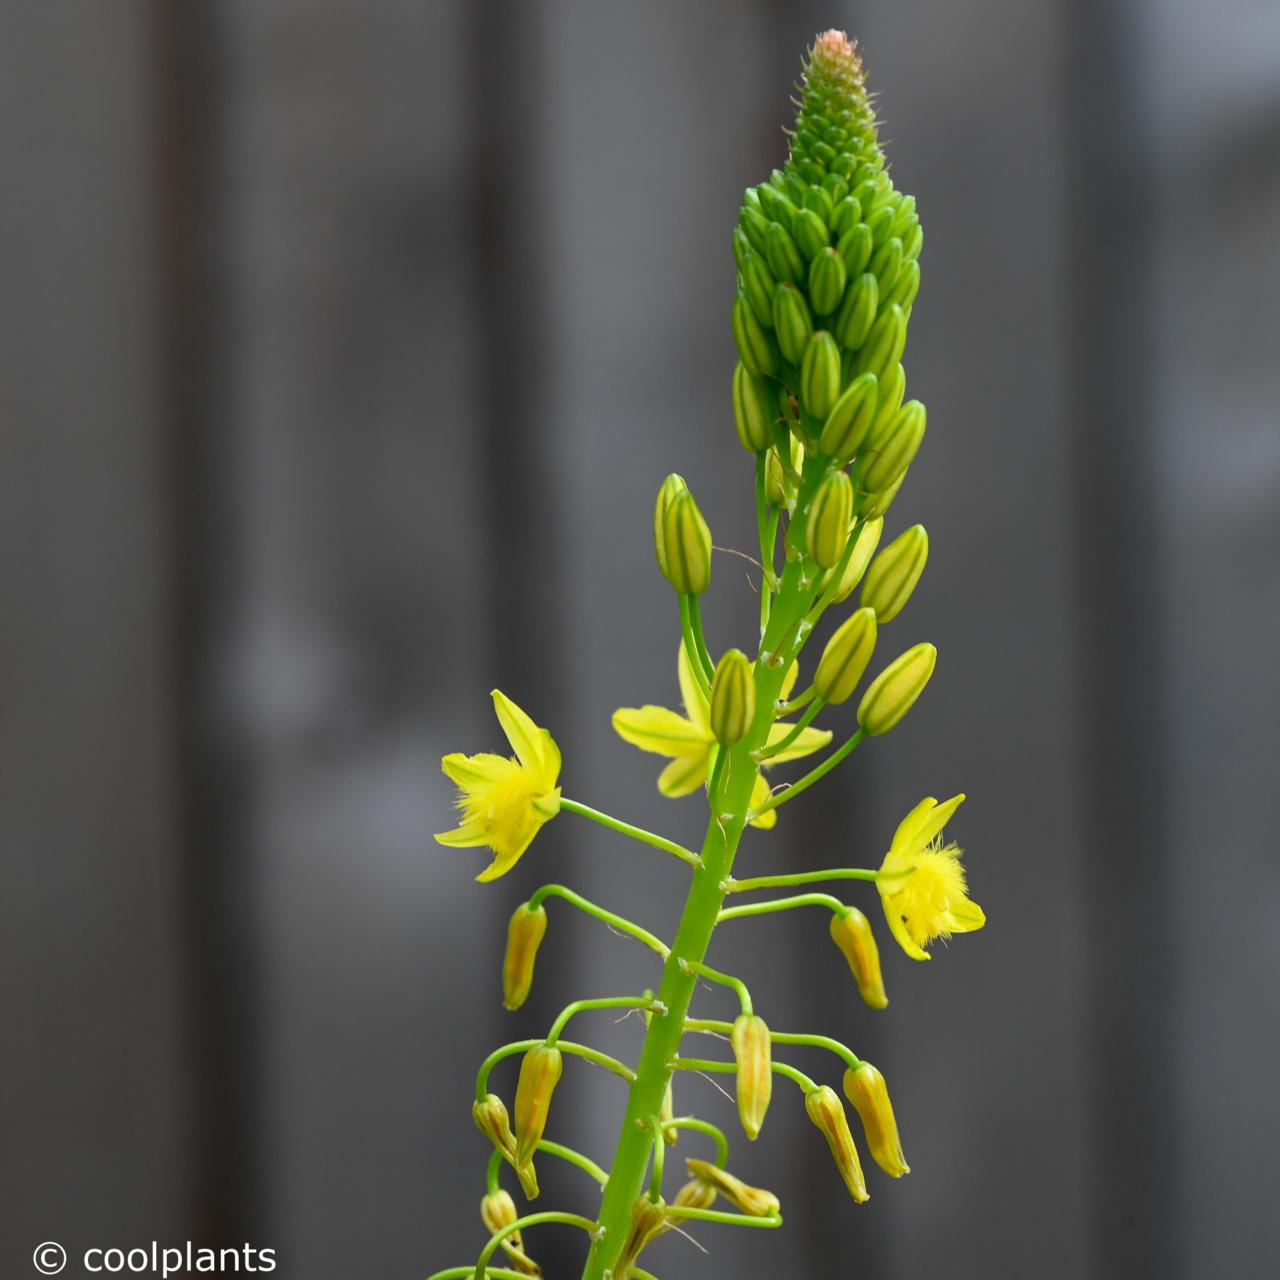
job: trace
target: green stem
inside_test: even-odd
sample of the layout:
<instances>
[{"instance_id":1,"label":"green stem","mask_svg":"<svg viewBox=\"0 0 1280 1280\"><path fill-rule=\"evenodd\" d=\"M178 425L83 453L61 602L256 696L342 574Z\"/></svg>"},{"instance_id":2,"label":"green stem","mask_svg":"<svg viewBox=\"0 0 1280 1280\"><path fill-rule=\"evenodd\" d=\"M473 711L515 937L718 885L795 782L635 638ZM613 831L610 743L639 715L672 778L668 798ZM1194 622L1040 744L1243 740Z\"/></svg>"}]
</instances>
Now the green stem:
<instances>
[{"instance_id":1,"label":"green stem","mask_svg":"<svg viewBox=\"0 0 1280 1280\"><path fill-rule=\"evenodd\" d=\"M546 1043L541 1039L530 1039L510 1043L500 1047L486 1058L478 1071L476 1083L476 1099L482 1101L488 1093L488 1079L495 1066L506 1058ZM635 1078L634 1072L616 1059L583 1045L561 1040L556 1047L563 1052L580 1057L594 1065L604 1068L632 1083Z\"/></svg>"},{"instance_id":2,"label":"green stem","mask_svg":"<svg viewBox=\"0 0 1280 1280\"><path fill-rule=\"evenodd\" d=\"M725 1074L737 1074L737 1063L702 1059L674 1058L670 1064L673 1069ZM816 1082L804 1073L789 1064L775 1060L770 1064L773 1072L793 1081L807 1094L817 1088Z\"/></svg>"},{"instance_id":3,"label":"green stem","mask_svg":"<svg viewBox=\"0 0 1280 1280\"><path fill-rule=\"evenodd\" d=\"M682 1221L688 1219L762 1228L776 1228L784 1225L781 1213L765 1216L754 1216L718 1210L680 1207L672 1212L672 1219Z\"/></svg>"},{"instance_id":4,"label":"green stem","mask_svg":"<svg viewBox=\"0 0 1280 1280\"><path fill-rule=\"evenodd\" d=\"M816 696L816 687L811 683L803 692L790 700L779 704L777 708L777 714L780 718L789 715L802 708Z\"/></svg>"},{"instance_id":5,"label":"green stem","mask_svg":"<svg viewBox=\"0 0 1280 1280\"><path fill-rule=\"evenodd\" d=\"M775 758L786 750L812 722L827 704L821 697L815 697L809 707L799 721L795 723L785 737L775 744L763 748L758 754L758 758L762 762Z\"/></svg>"},{"instance_id":6,"label":"green stem","mask_svg":"<svg viewBox=\"0 0 1280 1280\"><path fill-rule=\"evenodd\" d=\"M826 881L846 879L875 882L879 874L874 870L862 868L843 868L749 878L741 880L730 879L726 884L726 891L731 893L765 889L790 887Z\"/></svg>"},{"instance_id":7,"label":"green stem","mask_svg":"<svg viewBox=\"0 0 1280 1280\"><path fill-rule=\"evenodd\" d=\"M653 1011L661 1011L661 1006L651 998L631 997L611 997L607 998L590 998L573 1001L562 1010L550 1028L545 1042L548 1047L555 1047L559 1036L571 1018L584 1011L614 1008L641 1008Z\"/></svg>"},{"instance_id":8,"label":"green stem","mask_svg":"<svg viewBox=\"0 0 1280 1280\"><path fill-rule=\"evenodd\" d=\"M790 800L817 782L839 764L868 736L865 730L861 728L836 751L802 778L776 793L751 813L750 817L754 819Z\"/></svg>"},{"instance_id":9,"label":"green stem","mask_svg":"<svg viewBox=\"0 0 1280 1280\"><path fill-rule=\"evenodd\" d=\"M552 896L561 898L578 909L644 944L665 960L669 954L669 948L655 936L629 920L601 907L564 886L556 884L548 884L537 890L528 901L530 909L536 909L545 898Z\"/></svg>"},{"instance_id":10,"label":"green stem","mask_svg":"<svg viewBox=\"0 0 1280 1280\"><path fill-rule=\"evenodd\" d=\"M734 990L739 997L742 1013L751 1014L753 1010L750 994L744 982L732 975L725 974L702 963L689 961L684 963L689 971L716 983L727 986ZM718 923L723 913L718 913L716 922Z\"/></svg>"},{"instance_id":11,"label":"green stem","mask_svg":"<svg viewBox=\"0 0 1280 1280\"><path fill-rule=\"evenodd\" d=\"M500 1168L505 1161L502 1153L496 1146L490 1157L486 1173L486 1185L488 1194L495 1194L500 1188Z\"/></svg>"},{"instance_id":12,"label":"green stem","mask_svg":"<svg viewBox=\"0 0 1280 1280\"><path fill-rule=\"evenodd\" d=\"M663 1129L685 1129L700 1132L712 1139L716 1148L714 1162L716 1166L723 1169L727 1165L729 1149L727 1137L718 1126L695 1117L690 1116L677 1118L663 1122ZM495 1152L500 1161L502 1154Z\"/></svg>"},{"instance_id":13,"label":"green stem","mask_svg":"<svg viewBox=\"0 0 1280 1280\"><path fill-rule=\"evenodd\" d=\"M715 665L709 653L704 634L701 616L699 598L695 595L688 595L688 609L691 627L698 657L709 681L714 673Z\"/></svg>"},{"instance_id":14,"label":"green stem","mask_svg":"<svg viewBox=\"0 0 1280 1280\"><path fill-rule=\"evenodd\" d=\"M538 1143L538 1151L556 1157L576 1166L602 1185L607 1182L607 1175L603 1169L588 1157L573 1149L558 1143L543 1140ZM495 1155L502 1161L501 1153L495 1150Z\"/></svg>"},{"instance_id":15,"label":"green stem","mask_svg":"<svg viewBox=\"0 0 1280 1280\"><path fill-rule=\"evenodd\" d=\"M531 1214L517 1219L493 1234L478 1259L472 1273L476 1280L484 1280L487 1262L501 1245L502 1241L512 1234L537 1225L556 1223L576 1226L590 1233L595 1230L596 1223L580 1215L563 1212L551 1211ZM438 1280L437 1276L430 1280Z\"/></svg>"},{"instance_id":16,"label":"green stem","mask_svg":"<svg viewBox=\"0 0 1280 1280\"><path fill-rule=\"evenodd\" d=\"M766 743L786 667L766 661L755 663L756 716L745 738L726 753L729 759L709 797L711 811L701 852L657 996L668 1012L651 1018L635 1074L598 1220L601 1230L583 1271L583 1280L600 1280L613 1267L627 1235L632 1205L642 1195L649 1156L650 1135L643 1122L660 1112L698 978L693 966L702 964L726 893L722 885L730 875L746 819L757 771L750 754ZM761 655L773 654L811 603L808 587L802 584L802 563L793 561L784 571L761 643Z\"/></svg>"},{"instance_id":17,"label":"green stem","mask_svg":"<svg viewBox=\"0 0 1280 1280\"><path fill-rule=\"evenodd\" d=\"M723 909L718 916L718 923L733 919L751 916L768 914L808 906L821 906L835 912L844 911L845 904L832 895L816 893L811 893L784 898L746 904L731 908Z\"/></svg>"},{"instance_id":18,"label":"green stem","mask_svg":"<svg viewBox=\"0 0 1280 1280\"><path fill-rule=\"evenodd\" d=\"M427 1280L465 1280L475 1275L475 1269L473 1265L460 1266L433 1273ZM484 1274L492 1280L529 1280L527 1275L512 1269L499 1267L488 1267ZM633 1271L633 1275L638 1274Z\"/></svg>"},{"instance_id":19,"label":"green stem","mask_svg":"<svg viewBox=\"0 0 1280 1280\"><path fill-rule=\"evenodd\" d=\"M689 660L689 665L704 696L709 698L711 673L703 661L694 631L690 601L694 598L686 593L679 596L679 611L681 627L682 641Z\"/></svg>"},{"instance_id":20,"label":"green stem","mask_svg":"<svg viewBox=\"0 0 1280 1280\"><path fill-rule=\"evenodd\" d=\"M844 1044L830 1037L817 1034L779 1032L770 1028L770 1038L773 1043L823 1048L838 1056L850 1067L856 1069L862 1061ZM733 1024L719 1020L691 1019L686 1021L686 1029L690 1031L714 1032L729 1035Z\"/></svg>"},{"instance_id":21,"label":"green stem","mask_svg":"<svg viewBox=\"0 0 1280 1280\"><path fill-rule=\"evenodd\" d=\"M697 867L699 863L698 855L673 841L634 825L622 821L584 804L562 796L560 802L560 808L591 820L612 830L672 854L691 866Z\"/></svg>"}]
</instances>

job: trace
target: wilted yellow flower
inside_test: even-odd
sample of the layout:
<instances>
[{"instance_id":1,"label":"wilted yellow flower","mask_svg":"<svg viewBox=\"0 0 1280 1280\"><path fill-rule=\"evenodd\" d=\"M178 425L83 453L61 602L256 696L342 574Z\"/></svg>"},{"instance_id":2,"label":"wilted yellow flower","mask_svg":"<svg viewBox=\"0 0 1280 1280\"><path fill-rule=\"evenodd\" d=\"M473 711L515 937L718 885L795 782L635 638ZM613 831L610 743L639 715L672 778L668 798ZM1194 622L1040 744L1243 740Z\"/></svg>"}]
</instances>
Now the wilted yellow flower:
<instances>
[{"instance_id":1,"label":"wilted yellow flower","mask_svg":"<svg viewBox=\"0 0 1280 1280\"><path fill-rule=\"evenodd\" d=\"M689 1172L694 1177L700 1179L732 1202L742 1213L756 1217L768 1217L780 1212L780 1203L773 1193L761 1188L752 1187L727 1171L700 1159L690 1158L685 1161Z\"/></svg>"},{"instance_id":2,"label":"wilted yellow flower","mask_svg":"<svg viewBox=\"0 0 1280 1280\"><path fill-rule=\"evenodd\" d=\"M967 884L959 846L939 842L940 831L966 797L962 794L940 803L931 797L920 802L900 823L878 874L877 883L888 924L907 955L922 961L930 958L924 948L931 940L982 928L986 921L982 909L967 896Z\"/></svg>"},{"instance_id":3,"label":"wilted yellow flower","mask_svg":"<svg viewBox=\"0 0 1280 1280\"><path fill-rule=\"evenodd\" d=\"M611 717L614 729L624 740L646 751L671 757L671 762L662 772L657 783L662 795L673 798L691 794L706 783L719 747L711 728L709 701L695 678L683 645L678 654L678 678L686 715L655 705L620 709ZM829 731L805 728L788 748L767 760L767 766L801 758L823 748L832 739ZM750 803L753 809L767 801L771 790L763 777L758 777ZM784 680L778 698L785 701L796 682L798 670L794 663ZM780 742L790 731L792 726L777 722L770 730L769 743ZM776 823L776 811L770 810L752 824L767 829Z\"/></svg>"},{"instance_id":4,"label":"wilted yellow flower","mask_svg":"<svg viewBox=\"0 0 1280 1280\"><path fill-rule=\"evenodd\" d=\"M476 877L482 882L496 879L514 866L543 824L560 811L560 790L557 785L562 755L548 731L535 725L531 718L496 688L491 692L497 716L516 757L512 758L487 753L470 756L454 753L442 758L442 770L459 787L458 805L464 818L458 828L435 836L439 843L453 847L488 846L495 855L491 864Z\"/></svg>"}]
</instances>

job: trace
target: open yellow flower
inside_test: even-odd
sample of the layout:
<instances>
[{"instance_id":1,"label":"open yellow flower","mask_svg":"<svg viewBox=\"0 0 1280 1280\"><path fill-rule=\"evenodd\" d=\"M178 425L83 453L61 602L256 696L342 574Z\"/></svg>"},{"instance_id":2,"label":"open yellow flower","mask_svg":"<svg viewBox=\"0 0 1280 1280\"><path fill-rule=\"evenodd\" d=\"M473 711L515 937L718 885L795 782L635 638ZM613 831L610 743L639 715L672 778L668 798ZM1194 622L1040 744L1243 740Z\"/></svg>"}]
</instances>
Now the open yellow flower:
<instances>
[{"instance_id":1,"label":"open yellow flower","mask_svg":"<svg viewBox=\"0 0 1280 1280\"><path fill-rule=\"evenodd\" d=\"M512 758L487 753L470 756L455 753L442 757L442 770L459 788L457 806L462 812L462 822L456 829L434 836L439 843L453 847L489 847L495 855L493 861L476 878L481 882L495 879L514 867L543 824L559 812L561 792L557 785L562 756L548 730L538 727L527 714L497 689L491 691L496 713L516 757Z\"/></svg>"},{"instance_id":2,"label":"open yellow flower","mask_svg":"<svg viewBox=\"0 0 1280 1280\"><path fill-rule=\"evenodd\" d=\"M944 845L939 841L940 832L965 798L963 793L941 803L930 797L923 800L906 816L898 828L878 874L877 883L889 927L905 952L915 960L929 960L929 955L923 948L931 940L980 929L986 922L982 909L967 896L966 874L960 861L961 851L954 843Z\"/></svg>"},{"instance_id":3,"label":"open yellow flower","mask_svg":"<svg viewBox=\"0 0 1280 1280\"><path fill-rule=\"evenodd\" d=\"M641 749L672 758L658 778L658 788L664 796L675 798L691 794L707 782L719 748L711 728L709 701L696 680L683 645L678 654L678 679L686 715L655 705L618 709L611 718L614 729L624 740ZM826 746L832 736L829 731L805 728L790 746L767 761L767 767L806 756ZM757 778L751 799L752 809L769 799L770 787L762 775ZM784 680L778 699L785 701L796 683L799 668L793 663ZM777 722L770 730L768 744L780 742L791 731L792 725ZM776 824L776 811L770 810L752 822L758 827L766 830Z\"/></svg>"}]
</instances>

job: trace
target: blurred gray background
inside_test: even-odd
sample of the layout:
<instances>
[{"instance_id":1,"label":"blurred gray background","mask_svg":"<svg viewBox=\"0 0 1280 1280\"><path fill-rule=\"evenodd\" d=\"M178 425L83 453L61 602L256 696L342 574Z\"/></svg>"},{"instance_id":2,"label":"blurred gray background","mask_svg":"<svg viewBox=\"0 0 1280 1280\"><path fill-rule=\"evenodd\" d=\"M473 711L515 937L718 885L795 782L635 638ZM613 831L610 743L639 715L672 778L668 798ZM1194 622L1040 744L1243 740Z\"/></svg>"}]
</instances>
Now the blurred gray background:
<instances>
[{"instance_id":1,"label":"blurred gray background","mask_svg":"<svg viewBox=\"0 0 1280 1280\"><path fill-rule=\"evenodd\" d=\"M739 865L759 871L878 859L900 815L923 794L970 793L955 827L991 925L918 967L884 943L890 1009L863 1010L817 912L727 926L714 954L747 978L770 1021L845 1037L888 1075L914 1172L854 1210L796 1099L781 1090L761 1141L737 1144L736 1169L780 1193L788 1222L780 1233L696 1230L708 1256L674 1234L645 1256L659 1276L1244 1277L1267 1272L1280 1248L1274 1200L1280 996L1275 948L1280 492L1280 8L1266 0L740 2L55 0L5 6L1 19L0 442L0 806L5 834L0 919L0 1271L22 1277L40 1240L88 1246L244 1242L277 1249L284 1278L413 1277L475 1258L486 1148L468 1116L474 1067L495 1043L540 1031L563 1002L655 981L648 954L555 904L533 1000L516 1016L498 1007L505 918L532 886L555 878L669 932L685 883L680 865L565 816L546 829L514 876L476 886L481 856L435 846L452 813L439 755L499 746L486 692L497 683L557 734L570 795L693 841L701 806L658 799L658 767L611 735L613 707L674 699L675 608L647 541L652 497L667 470L688 476L722 545L751 547L750 465L731 429L730 234L742 190L782 160L790 90L814 32L840 25L863 42L898 186L917 195L928 238L908 354L912 391L930 405L930 438L889 524L927 523L933 558L893 642L935 641L939 676L912 718L745 845ZM623 1103L620 1085L570 1064L552 1125L606 1163ZM734 558L720 557L707 621L714 649L750 638L753 597ZM551 1278L577 1275L583 1242L554 1228L529 1241ZM578 1173L546 1169L543 1202L594 1211L595 1192ZM640 1027L599 1015L577 1032L632 1056ZM732 1119L711 1085L689 1079L678 1104Z\"/></svg>"}]
</instances>

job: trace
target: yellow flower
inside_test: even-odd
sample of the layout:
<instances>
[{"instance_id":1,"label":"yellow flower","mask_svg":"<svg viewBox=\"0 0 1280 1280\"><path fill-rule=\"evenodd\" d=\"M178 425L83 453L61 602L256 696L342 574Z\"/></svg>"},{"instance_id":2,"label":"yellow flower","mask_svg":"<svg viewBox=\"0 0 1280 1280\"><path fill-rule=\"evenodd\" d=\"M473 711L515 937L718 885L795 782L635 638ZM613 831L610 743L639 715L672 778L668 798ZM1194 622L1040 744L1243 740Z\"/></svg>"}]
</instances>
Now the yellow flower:
<instances>
[{"instance_id":1,"label":"yellow flower","mask_svg":"<svg viewBox=\"0 0 1280 1280\"><path fill-rule=\"evenodd\" d=\"M671 757L671 762L659 776L658 787L662 795L673 798L691 794L707 782L719 747L711 728L709 701L696 680L683 645L678 654L678 678L686 715L654 705L616 710L612 718L613 728L624 740L646 751ZM767 760L769 766L807 756L828 744L832 733L806 727L788 748ZM751 799L752 809L769 799L770 787L763 777L758 775ZM797 681L798 669L794 663L783 681L778 700L786 700ZM770 730L768 742L773 745L787 736L792 726L777 722ZM767 829L776 824L776 811L771 810L752 822L755 826Z\"/></svg>"},{"instance_id":2,"label":"yellow flower","mask_svg":"<svg viewBox=\"0 0 1280 1280\"><path fill-rule=\"evenodd\" d=\"M496 713L516 757L512 758L486 753L470 756L455 753L442 757L442 770L459 788L457 806L462 812L462 822L456 829L434 836L439 843L453 847L488 846L496 856L476 880L490 881L509 871L523 854L542 825L560 811L560 789L556 786L561 765L561 754L549 732L535 725L531 718L497 689L491 691Z\"/></svg>"},{"instance_id":3,"label":"yellow flower","mask_svg":"<svg viewBox=\"0 0 1280 1280\"><path fill-rule=\"evenodd\" d=\"M918 804L900 824L878 874L877 884L890 929L906 953L917 961L931 958L923 948L931 940L982 928L986 921L982 909L967 896L966 876L960 861L961 851L955 844L942 844L938 838L944 826L965 798L963 793L941 803L930 797Z\"/></svg>"}]
</instances>

